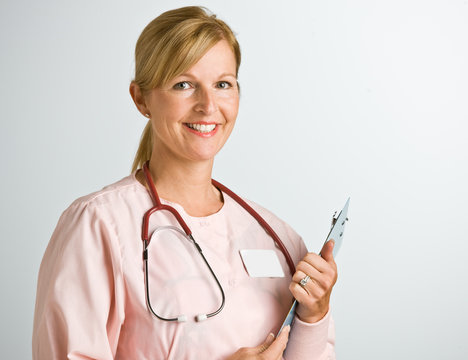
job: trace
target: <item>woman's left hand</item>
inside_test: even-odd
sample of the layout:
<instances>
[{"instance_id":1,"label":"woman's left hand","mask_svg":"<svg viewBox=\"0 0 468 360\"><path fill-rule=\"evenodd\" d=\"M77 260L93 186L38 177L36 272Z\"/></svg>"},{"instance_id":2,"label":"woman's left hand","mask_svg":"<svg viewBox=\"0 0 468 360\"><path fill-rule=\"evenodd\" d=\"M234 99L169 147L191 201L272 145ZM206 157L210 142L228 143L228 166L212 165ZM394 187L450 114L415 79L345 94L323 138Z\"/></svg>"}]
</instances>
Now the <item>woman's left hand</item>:
<instances>
[{"instance_id":1,"label":"woman's left hand","mask_svg":"<svg viewBox=\"0 0 468 360\"><path fill-rule=\"evenodd\" d=\"M332 289L337 279L337 267L333 257L333 253L334 241L329 241L324 244L320 255L313 253L308 253L297 265L296 270L289 288L295 299L299 302L296 313L303 322L314 323L322 319L327 313L329 309L329 302ZM299 282L307 276L311 277L303 287Z\"/></svg>"}]
</instances>

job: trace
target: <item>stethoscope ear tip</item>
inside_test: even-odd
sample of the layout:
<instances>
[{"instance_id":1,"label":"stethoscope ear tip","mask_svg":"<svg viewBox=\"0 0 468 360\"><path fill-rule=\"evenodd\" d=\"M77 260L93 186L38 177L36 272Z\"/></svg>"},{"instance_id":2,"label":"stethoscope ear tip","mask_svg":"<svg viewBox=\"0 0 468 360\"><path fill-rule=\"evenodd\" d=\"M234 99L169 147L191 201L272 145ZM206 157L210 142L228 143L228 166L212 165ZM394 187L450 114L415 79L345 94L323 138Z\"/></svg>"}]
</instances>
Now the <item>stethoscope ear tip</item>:
<instances>
[{"instance_id":1,"label":"stethoscope ear tip","mask_svg":"<svg viewBox=\"0 0 468 360\"><path fill-rule=\"evenodd\" d=\"M177 319L178 322L186 322L187 320L187 319L186 315L180 315Z\"/></svg>"},{"instance_id":2,"label":"stethoscope ear tip","mask_svg":"<svg viewBox=\"0 0 468 360\"><path fill-rule=\"evenodd\" d=\"M207 319L207 315L205 314L200 314L196 316L196 321L199 322L203 321Z\"/></svg>"}]
</instances>

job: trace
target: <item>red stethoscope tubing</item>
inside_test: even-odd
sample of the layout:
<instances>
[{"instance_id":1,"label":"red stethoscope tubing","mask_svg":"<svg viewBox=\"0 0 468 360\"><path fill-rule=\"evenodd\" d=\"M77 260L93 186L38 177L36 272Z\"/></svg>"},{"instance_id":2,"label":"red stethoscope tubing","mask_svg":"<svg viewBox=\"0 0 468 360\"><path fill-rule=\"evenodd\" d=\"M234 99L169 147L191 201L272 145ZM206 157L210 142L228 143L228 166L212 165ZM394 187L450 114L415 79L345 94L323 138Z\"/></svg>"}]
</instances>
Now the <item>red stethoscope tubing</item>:
<instances>
[{"instance_id":1,"label":"red stethoscope tubing","mask_svg":"<svg viewBox=\"0 0 468 360\"><path fill-rule=\"evenodd\" d=\"M149 160L143 166L144 174L145 172L146 181L149 187L151 196L155 204L156 205L146 212L143 219L142 239L148 246L150 241L149 230L149 217L155 212L159 210L167 210L173 214L183 229L187 236L191 236L192 232L176 209L168 205L161 204L158 194L150 173L148 166ZM212 184L217 188L231 197L253 217L272 238L285 257L287 263L292 277L295 272L295 265L287 249L276 233L266 221L249 205L240 197L222 184L212 179Z\"/></svg>"}]
</instances>

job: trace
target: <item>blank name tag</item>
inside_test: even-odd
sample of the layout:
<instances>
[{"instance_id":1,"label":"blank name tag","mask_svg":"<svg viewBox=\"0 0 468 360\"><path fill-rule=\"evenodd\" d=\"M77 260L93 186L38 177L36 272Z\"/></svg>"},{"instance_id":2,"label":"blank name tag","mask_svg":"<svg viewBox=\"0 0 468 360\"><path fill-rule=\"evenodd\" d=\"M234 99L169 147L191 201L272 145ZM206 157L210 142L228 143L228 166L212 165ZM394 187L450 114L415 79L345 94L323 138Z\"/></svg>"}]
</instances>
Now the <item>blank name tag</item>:
<instances>
[{"instance_id":1,"label":"blank name tag","mask_svg":"<svg viewBox=\"0 0 468 360\"><path fill-rule=\"evenodd\" d=\"M255 249L246 249L244 250L240 250L240 254L243 261L245 267L250 277L284 277L284 273L275 250Z\"/></svg>"}]
</instances>

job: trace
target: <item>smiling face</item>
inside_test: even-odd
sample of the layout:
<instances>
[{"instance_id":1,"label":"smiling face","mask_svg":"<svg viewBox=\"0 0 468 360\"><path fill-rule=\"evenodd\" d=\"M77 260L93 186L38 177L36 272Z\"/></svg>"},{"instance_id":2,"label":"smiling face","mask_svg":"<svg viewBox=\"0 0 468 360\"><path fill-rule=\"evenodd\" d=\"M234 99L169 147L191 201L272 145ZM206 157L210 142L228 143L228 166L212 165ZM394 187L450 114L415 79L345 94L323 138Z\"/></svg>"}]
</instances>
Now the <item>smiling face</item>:
<instances>
[{"instance_id":1,"label":"smiling face","mask_svg":"<svg viewBox=\"0 0 468 360\"><path fill-rule=\"evenodd\" d=\"M171 80L165 85L159 88L152 89L145 97L146 107L150 115L153 127L154 143L153 154L159 157L170 158L186 161L201 161L212 160L216 154L226 142L233 128L238 111L239 101L239 94L236 75L236 62L233 52L226 41L222 40L209 49L197 63L184 73Z\"/></svg>"}]
</instances>

